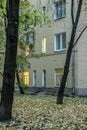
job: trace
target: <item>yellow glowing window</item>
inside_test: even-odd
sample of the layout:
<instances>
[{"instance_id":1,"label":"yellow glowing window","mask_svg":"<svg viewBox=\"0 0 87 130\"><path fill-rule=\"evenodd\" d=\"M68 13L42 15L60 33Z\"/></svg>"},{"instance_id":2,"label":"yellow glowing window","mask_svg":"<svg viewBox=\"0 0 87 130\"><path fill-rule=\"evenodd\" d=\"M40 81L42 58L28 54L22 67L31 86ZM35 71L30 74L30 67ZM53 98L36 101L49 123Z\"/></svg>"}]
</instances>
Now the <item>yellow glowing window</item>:
<instances>
[{"instance_id":1,"label":"yellow glowing window","mask_svg":"<svg viewBox=\"0 0 87 130\"><path fill-rule=\"evenodd\" d=\"M29 54L29 46L26 46L26 56L30 55Z\"/></svg>"},{"instance_id":2,"label":"yellow glowing window","mask_svg":"<svg viewBox=\"0 0 87 130\"><path fill-rule=\"evenodd\" d=\"M43 37L42 42L42 53L46 53L46 37Z\"/></svg>"},{"instance_id":3,"label":"yellow glowing window","mask_svg":"<svg viewBox=\"0 0 87 130\"><path fill-rule=\"evenodd\" d=\"M87 9L87 4L86 0L84 1L85 9L86 11Z\"/></svg>"},{"instance_id":4,"label":"yellow glowing window","mask_svg":"<svg viewBox=\"0 0 87 130\"><path fill-rule=\"evenodd\" d=\"M56 80L56 86L60 86L60 84L64 70L64 68L57 68L56 70L55 68Z\"/></svg>"},{"instance_id":5,"label":"yellow glowing window","mask_svg":"<svg viewBox=\"0 0 87 130\"><path fill-rule=\"evenodd\" d=\"M59 68L54 70L56 70L56 73L63 73L64 72L64 68Z\"/></svg>"},{"instance_id":6,"label":"yellow glowing window","mask_svg":"<svg viewBox=\"0 0 87 130\"><path fill-rule=\"evenodd\" d=\"M29 75L29 71L24 71L24 85L25 85L29 86L30 84L30 82L29 77L30 79Z\"/></svg>"},{"instance_id":7,"label":"yellow glowing window","mask_svg":"<svg viewBox=\"0 0 87 130\"><path fill-rule=\"evenodd\" d=\"M55 76L56 83L55 84L56 86L60 86L61 80L63 75L64 69L65 68L58 68L56 69L55 70L55 74L56 78ZM66 87L68 84L68 82L66 82Z\"/></svg>"}]
</instances>

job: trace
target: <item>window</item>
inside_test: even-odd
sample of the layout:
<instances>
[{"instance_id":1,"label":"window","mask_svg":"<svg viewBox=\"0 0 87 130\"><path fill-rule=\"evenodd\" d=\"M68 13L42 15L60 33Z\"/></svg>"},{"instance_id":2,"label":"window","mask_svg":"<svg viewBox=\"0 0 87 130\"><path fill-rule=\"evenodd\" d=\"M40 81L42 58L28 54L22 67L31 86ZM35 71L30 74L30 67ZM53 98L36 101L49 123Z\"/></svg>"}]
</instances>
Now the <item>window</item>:
<instances>
[{"instance_id":1,"label":"window","mask_svg":"<svg viewBox=\"0 0 87 130\"><path fill-rule=\"evenodd\" d=\"M30 55L29 54L29 47L30 46L26 45L26 56Z\"/></svg>"},{"instance_id":2,"label":"window","mask_svg":"<svg viewBox=\"0 0 87 130\"><path fill-rule=\"evenodd\" d=\"M46 70L43 70L42 73L42 87L45 87L46 85Z\"/></svg>"},{"instance_id":3,"label":"window","mask_svg":"<svg viewBox=\"0 0 87 130\"><path fill-rule=\"evenodd\" d=\"M59 51L67 49L66 48L66 33L63 33L59 34L55 34L54 37L54 51Z\"/></svg>"},{"instance_id":4,"label":"window","mask_svg":"<svg viewBox=\"0 0 87 130\"><path fill-rule=\"evenodd\" d=\"M54 2L54 20L59 19L65 17L65 12L66 14L65 9L66 11L65 6L66 0L60 0L56 2Z\"/></svg>"},{"instance_id":5,"label":"window","mask_svg":"<svg viewBox=\"0 0 87 130\"><path fill-rule=\"evenodd\" d=\"M42 23L43 25L46 21L46 9L45 5L42 9Z\"/></svg>"},{"instance_id":6,"label":"window","mask_svg":"<svg viewBox=\"0 0 87 130\"><path fill-rule=\"evenodd\" d=\"M35 88L36 84L36 71L34 69L33 74L33 85Z\"/></svg>"},{"instance_id":7,"label":"window","mask_svg":"<svg viewBox=\"0 0 87 130\"><path fill-rule=\"evenodd\" d=\"M56 69L55 70L55 86L60 86L61 81L64 70L63 68L58 68Z\"/></svg>"},{"instance_id":8,"label":"window","mask_svg":"<svg viewBox=\"0 0 87 130\"><path fill-rule=\"evenodd\" d=\"M64 68L56 68L55 70L54 77L55 85L54 83L55 87L60 87L60 85L62 78L64 70ZM66 86L68 86L68 80L66 83Z\"/></svg>"},{"instance_id":9,"label":"window","mask_svg":"<svg viewBox=\"0 0 87 130\"><path fill-rule=\"evenodd\" d=\"M42 53L46 53L46 37L43 37L42 42Z\"/></svg>"},{"instance_id":10,"label":"window","mask_svg":"<svg viewBox=\"0 0 87 130\"><path fill-rule=\"evenodd\" d=\"M29 86L30 84L30 79L29 81L30 76L29 75L29 71L24 71L23 76L24 74L24 85L25 85Z\"/></svg>"},{"instance_id":11,"label":"window","mask_svg":"<svg viewBox=\"0 0 87 130\"><path fill-rule=\"evenodd\" d=\"M31 33L26 35L26 40L27 44L32 45L34 45L34 33L33 32Z\"/></svg>"}]
</instances>

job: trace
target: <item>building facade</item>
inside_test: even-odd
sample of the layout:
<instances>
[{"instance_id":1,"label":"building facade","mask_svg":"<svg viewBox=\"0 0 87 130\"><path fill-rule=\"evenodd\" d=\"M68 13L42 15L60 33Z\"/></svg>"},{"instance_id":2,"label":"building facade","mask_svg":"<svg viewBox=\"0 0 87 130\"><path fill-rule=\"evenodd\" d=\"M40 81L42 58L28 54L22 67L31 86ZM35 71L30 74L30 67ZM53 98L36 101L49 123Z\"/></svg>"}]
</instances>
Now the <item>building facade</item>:
<instances>
[{"instance_id":1,"label":"building facade","mask_svg":"<svg viewBox=\"0 0 87 130\"><path fill-rule=\"evenodd\" d=\"M64 69L64 67L66 56L67 51L71 35L72 28L71 9L71 0L29 0L31 3L35 5L35 10L39 9L42 10L42 14L45 16L47 14L51 20L51 23L50 28L46 21L45 17L42 17L41 24L41 26L38 25L35 27L36 33L34 41L31 39L28 40L31 41L32 47L35 51L35 53L39 55L38 57L31 57L30 56L29 61L31 65L29 69L25 67L25 69L22 75L24 84L30 88L36 88L34 89L41 88L59 88ZM71 60L70 65L69 72L66 84L66 88L71 90L71 92L73 92L78 95L87 95L87 68L86 70L87 62L87 50L86 52L87 44L87 30L85 30L85 31L74 48L73 48ZM81 13L77 30L75 39L77 39L81 32L87 24L87 4L86 0L84 0ZM74 6L74 18L76 15L76 13L78 5L78 0L76 0ZM28 55L28 51L27 50L26 55Z\"/></svg>"},{"instance_id":2,"label":"building facade","mask_svg":"<svg viewBox=\"0 0 87 130\"><path fill-rule=\"evenodd\" d=\"M41 9L43 14L47 13L49 16L51 20L51 26L49 27L46 23L46 22L45 18L42 18L41 25L42 26L36 26L35 28L36 30L35 41L33 44L33 48L35 49L35 53L38 54L44 54L39 56L39 58L33 57L29 57L29 61L31 65L30 70L26 69L24 76L24 79L26 83L29 87L39 87L52 88L59 87L64 69L64 67L66 56L67 50L69 43L71 35L72 26L71 11L71 0L30 0L30 2L34 4L36 9ZM87 45L86 41L87 37L87 30L85 30L85 31L74 48L73 48L70 66L69 71L69 73L66 84L66 88L71 88L72 92L74 92L78 95L87 95L87 68L86 70L87 62L87 58L86 60L87 53L86 51ZM86 21L87 9L86 11L87 5L85 0L83 4L78 26L76 34L76 39L80 34L83 29L87 24ZM78 0L76 0L75 3L74 12L75 17L78 5Z\"/></svg>"}]
</instances>

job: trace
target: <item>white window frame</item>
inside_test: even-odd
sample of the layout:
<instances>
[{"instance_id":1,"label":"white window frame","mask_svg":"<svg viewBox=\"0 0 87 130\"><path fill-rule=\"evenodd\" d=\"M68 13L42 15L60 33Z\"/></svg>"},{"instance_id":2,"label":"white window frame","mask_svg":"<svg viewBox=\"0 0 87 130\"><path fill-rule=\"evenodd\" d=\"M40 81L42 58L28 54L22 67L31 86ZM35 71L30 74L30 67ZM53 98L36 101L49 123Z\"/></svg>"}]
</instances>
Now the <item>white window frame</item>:
<instances>
[{"instance_id":1,"label":"white window frame","mask_svg":"<svg viewBox=\"0 0 87 130\"><path fill-rule=\"evenodd\" d=\"M42 87L46 87L46 70L42 70Z\"/></svg>"},{"instance_id":2,"label":"white window frame","mask_svg":"<svg viewBox=\"0 0 87 130\"><path fill-rule=\"evenodd\" d=\"M66 0L65 1L64 3L64 0L62 0L62 4L61 5L61 0L60 0L56 2L54 2L54 20L61 19L59 18L64 18L66 14L66 6L65 8L66 4ZM61 15L58 13L63 13Z\"/></svg>"},{"instance_id":3,"label":"white window frame","mask_svg":"<svg viewBox=\"0 0 87 130\"><path fill-rule=\"evenodd\" d=\"M33 87L37 86L36 85L36 70L34 70L33 73Z\"/></svg>"},{"instance_id":4,"label":"white window frame","mask_svg":"<svg viewBox=\"0 0 87 130\"><path fill-rule=\"evenodd\" d=\"M57 34L54 35L54 51L62 51L67 49L65 48L63 48L63 42L62 37L63 39L63 34L65 33L66 36L66 33L64 31L64 33ZM57 42L57 38L59 35L60 39L60 43ZM58 50L57 48L57 44L60 44L60 48Z\"/></svg>"}]
</instances>

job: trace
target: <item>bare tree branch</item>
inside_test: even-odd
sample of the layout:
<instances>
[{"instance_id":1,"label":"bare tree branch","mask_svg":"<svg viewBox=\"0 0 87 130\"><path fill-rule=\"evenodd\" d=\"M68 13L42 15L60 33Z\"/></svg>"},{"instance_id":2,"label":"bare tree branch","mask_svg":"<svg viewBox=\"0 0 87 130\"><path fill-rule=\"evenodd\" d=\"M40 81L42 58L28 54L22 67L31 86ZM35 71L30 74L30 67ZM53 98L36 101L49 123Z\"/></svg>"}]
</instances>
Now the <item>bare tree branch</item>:
<instances>
[{"instance_id":1,"label":"bare tree branch","mask_svg":"<svg viewBox=\"0 0 87 130\"><path fill-rule=\"evenodd\" d=\"M62 104L63 103L63 99L64 91L67 79L68 76L70 63L71 57L73 46L74 41L75 39L77 28L79 22L81 10L82 8L82 4L83 0L79 0L79 2L78 6L75 20L74 25L73 25L71 34L70 43L67 51L65 64L64 67L64 71L61 82L59 90L57 96L57 104Z\"/></svg>"},{"instance_id":2,"label":"bare tree branch","mask_svg":"<svg viewBox=\"0 0 87 130\"><path fill-rule=\"evenodd\" d=\"M74 9L74 0L72 0L71 3L71 15L72 21L72 25L74 25L74 13L73 15Z\"/></svg>"},{"instance_id":3,"label":"bare tree branch","mask_svg":"<svg viewBox=\"0 0 87 130\"><path fill-rule=\"evenodd\" d=\"M81 32L73 45L73 49L74 47L75 46L82 35L87 28L87 25Z\"/></svg>"},{"instance_id":4,"label":"bare tree branch","mask_svg":"<svg viewBox=\"0 0 87 130\"><path fill-rule=\"evenodd\" d=\"M75 26L77 26L79 19L81 11L81 7L82 7L83 0L79 0L79 2L77 12L75 22Z\"/></svg>"}]
</instances>

